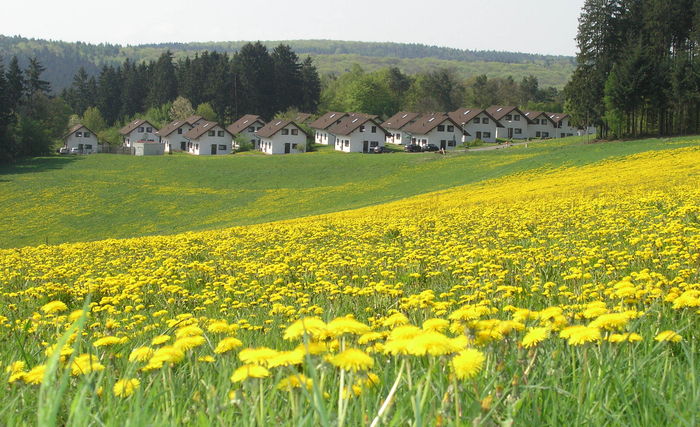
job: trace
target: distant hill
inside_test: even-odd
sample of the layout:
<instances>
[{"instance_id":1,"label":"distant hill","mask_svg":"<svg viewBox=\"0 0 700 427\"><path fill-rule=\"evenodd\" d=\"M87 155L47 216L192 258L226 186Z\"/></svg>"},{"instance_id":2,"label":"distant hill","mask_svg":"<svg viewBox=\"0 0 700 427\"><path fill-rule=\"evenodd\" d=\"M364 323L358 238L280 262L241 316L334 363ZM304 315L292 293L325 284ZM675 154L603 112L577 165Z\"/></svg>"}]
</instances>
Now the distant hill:
<instances>
[{"instance_id":1,"label":"distant hill","mask_svg":"<svg viewBox=\"0 0 700 427\"><path fill-rule=\"evenodd\" d=\"M482 73L492 77L513 76L516 80L531 74L538 78L541 86L551 86L563 88L575 68L575 59L571 57L495 51L475 51L416 44L315 40L289 40L285 41L263 41L270 49L280 43L288 44L301 56L312 56L321 73L343 73L356 63L369 71L388 66L395 66L407 73L415 73L441 67L454 67L465 79ZM232 53L238 51L247 41L219 42L167 43L124 46L109 44L91 44L80 42L75 43L49 40L31 39L18 36L11 37L0 35L0 56L6 64L11 56L17 55L24 66L28 57L36 56L47 68L45 78L51 82L55 91L70 85L74 74L82 66L91 74L96 74L104 64L120 64L127 58L140 62L154 60L164 51L171 50L178 59L207 50Z\"/></svg>"}]
</instances>

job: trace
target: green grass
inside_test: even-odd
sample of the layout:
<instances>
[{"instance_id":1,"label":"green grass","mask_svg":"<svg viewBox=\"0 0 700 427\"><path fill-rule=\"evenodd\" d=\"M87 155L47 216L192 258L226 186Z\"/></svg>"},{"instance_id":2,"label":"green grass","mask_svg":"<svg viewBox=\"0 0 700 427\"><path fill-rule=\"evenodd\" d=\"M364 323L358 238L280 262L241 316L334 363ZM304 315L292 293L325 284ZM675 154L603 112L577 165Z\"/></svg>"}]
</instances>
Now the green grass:
<instances>
[{"instance_id":1,"label":"green grass","mask_svg":"<svg viewBox=\"0 0 700 427\"><path fill-rule=\"evenodd\" d=\"M138 157L111 155L36 158L17 165L0 168L0 247L12 247L175 233L265 222L345 210L397 200L410 196L476 182L533 169L588 164L603 159L647 151L697 144L698 138L686 138L586 144L581 137L533 143L527 146L484 152L456 153L444 156L433 153L399 153L376 155L338 153L326 149L300 155L268 156L252 153L212 158L191 156L186 154L156 157Z\"/></svg>"}]
</instances>

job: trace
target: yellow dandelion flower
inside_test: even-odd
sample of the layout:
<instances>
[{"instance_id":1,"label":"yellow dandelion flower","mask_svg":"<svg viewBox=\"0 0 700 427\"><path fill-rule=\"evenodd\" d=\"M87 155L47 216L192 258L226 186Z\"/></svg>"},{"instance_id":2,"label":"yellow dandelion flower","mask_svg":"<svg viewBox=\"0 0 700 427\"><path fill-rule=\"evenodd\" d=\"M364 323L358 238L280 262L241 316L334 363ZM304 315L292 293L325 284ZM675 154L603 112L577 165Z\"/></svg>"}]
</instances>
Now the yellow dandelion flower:
<instances>
[{"instance_id":1,"label":"yellow dandelion flower","mask_svg":"<svg viewBox=\"0 0 700 427\"><path fill-rule=\"evenodd\" d=\"M174 332L177 339L195 336L199 336L203 334L203 330L196 325L190 325L178 329Z\"/></svg>"},{"instance_id":2,"label":"yellow dandelion flower","mask_svg":"<svg viewBox=\"0 0 700 427\"><path fill-rule=\"evenodd\" d=\"M361 344L367 344L374 341L378 340L384 337L384 334L380 332L369 332L362 334L358 339L358 343Z\"/></svg>"},{"instance_id":3,"label":"yellow dandelion flower","mask_svg":"<svg viewBox=\"0 0 700 427\"><path fill-rule=\"evenodd\" d=\"M305 354L316 355L322 354L327 352L328 348L326 344L317 342L311 342L307 344L302 343L298 345L294 350L299 350L305 353Z\"/></svg>"},{"instance_id":4,"label":"yellow dandelion flower","mask_svg":"<svg viewBox=\"0 0 700 427\"><path fill-rule=\"evenodd\" d=\"M521 345L526 348L530 348L537 345L548 337L550 332L549 328L545 327L535 327L530 329L527 334L523 338Z\"/></svg>"},{"instance_id":5,"label":"yellow dandelion flower","mask_svg":"<svg viewBox=\"0 0 700 427\"><path fill-rule=\"evenodd\" d=\"M636 333L625 333L621 334L611 334L607 339L608 341L613 343L630 342L635 342L642 341L642 336Z\"/></svg>"},{"instance_id":6,"label":"yellow dandelion flower","mask_svg":"<svg viewBox=\"0 0 700 427\"><path fill-rule=\"evenodd\" d=\"M177 348L183 351L186 351L200 346L204 344L207 340L202 336L187 336L182 338L178 338L173 344L173 347Z\"/></svg>"},{"instance_id":7,"label":"yellow dandelion flower","mask_svg":"<svg viewBox=\"0 0 700 427\"><path fill-rule=\"evenodd\" d=\"M329 362L333 365L341 369L355 371L366 370L370 369L374 365L374 361L371 356L359 349L350 348L330 358Z\"/></svg>"},{"instance_id":8,"label":"yellow dandelion flower","mask_svg":"<svg viewBox=\"0 0 700 427\"><path fill-rule=\"evenodd\" d=\"M152 346L153 345L160 345L165 343L172 339L171 338L171 337L167 335L161 335L154 337L151 341Z\"/></svg>"},{"instance_id":9,"label":"yellow dandelion flower","mask_svg":"<svg viewBox=\"0 0 700 427\"><path fill-rule=\"evenodd\" d=\"M331 336L336 337L346 334L351 334L360 335L369 331L371 329L367 325L362 323L351 317L339 317L328 323L327 328L328 332Z\"/></svg>"},{"instance_id":10,"label":"yellow dandelion flower","mask_svg":"<svg viewBox=\"0 0 700 427\"><path fill-rule=\"evenodd\" d=\"M585 326L587 327L580 328L573 331L568 338L567 343L570 345L582 345L591 342L595 342L600 341L601 337L601 333L599 328L591 327Z\"/></svg>"},{"instance_id":11,"label":"yellow dandelion flower","mask_svg":"<svg viewBox=\"0 0 700 427\"><path fill-rule=\"evenodd\" d=\"M128 360L132 362L138 361L139 362L143 362L147 361L152 357L154 353L153 349L149 347L143 346L144 347L139 347L132 350L129 356Z\"/></svg>"},{"instance_id":12,"label":"yellow dandelion flower","mask_svg":"<svg viewBox=\"0 0 700 427\"><path fill-rule=\"evenodd\" d=\"M11 363L6 367L5 372L11 374L24 371L26 368L26 363L23 361L16 361Z\"/></svg>"},{"instance_id":13,"label":"yellow dandelion flower","mask_svg":"<svg viewBox=\"0 0 700 427\"><path fill-rule=\"evenodd\" d=\"M222 339L214 350L214 353L221 354L225 353L242 346L244 344L240 340L234 337L229 337Z\"/></svg>"},{"instance_id":14,"label":"yellow dandelion flower","mask_svg":"<svg viewBox=\"0 0 700 427\"><path fill-rule=\"evenodd\" d=\"M119 344L124 342L122 338L111 336L107 336L99 339L94 342L93 341L93 346L98 347L116 345L114 344Z\"/></svg>"},{"instance_id":15,"label":"yellow dandelion flower","mask_svg":"<svg viewBox=\"0 0 700 427\"><path fill-rule=\"evenodd\" d=\"M123 379L118 381L114 384L113 391L114 395L118 397L127 397L132 395L136 389L140 388L140 381L137 379Z\"/></svg>"},{"instance_id":16,"label":"yellow dandelion flower","mask_svg":"<svg viewBox=\"0 0 700 427\"><path fill-rule=\"evenodd\" d=\"M231 381L235 383L237 382L241 382L249 378L263 378L267 377L271 374L265 367L255 364L247 364L240 367L235 370L231 377Z\"/></svg>"},{"instance_id":17,"label":"yellow dandelion flower","mask_svg":"<svg viewBox=\"0 0 700 427\"><path fill-rule=\"evenodd\" d=\"M96 356L92 354L82 354L73 359L71 366L71 374L75 376L88 374L88 373L101 371L105 369L104 365L101 364Z\"/></svg>"},{"instance_id":18,"label":"yellow dandelion flower","mask_svg":"<svg viewBox=\"0 0 700 427\"><path fill-rule=\"evenodd\" d=\"M78 310L76 310L70 313L68 317L69 321L74 322L80 318L85 314L86 315L90 313L86 313L84 310L80 309Z\"/></svg>"},{"instance_id":19,"label":"yellow dandelion flower","mask_svg":"<svg viewBox=\"0 0 700 427\"><path fill-rule=\"evenodd\" d=\"M265 347L260 347L258 348L248 348L243 350L239 352L239 358L243 363L250 364L267 365L268 362L280 353L276 350Z\"/></svg>"},{"instance_id":20,"label":"yellow dandelion flower","mask_svg":"<svg viewBox=\"0 0 700 427\"><path fill-rule=\"evenodd\" d=\"M450 362L454 372L458 379L468 379L477 375L483 367L485 360L484 354L478 350L474 349L465 349L458 353Z\"/></svg>"},{"instance_id":21,"label":"yellow dandelion flower","mask_svg":"<svg viewBox=\"0 0 700 427\"><path fill-rule=\"evenodd\" d=\"M215 362L215 358L213 356L209 355L204 355L206 356L201 356L196 359L200 362L207 363L213 363Z\"/></svg>"},{"instance_id":22,"label":"yellow dandelion flower","mask_svg":"<svg viewBox=\"0 0 700 427\"><path fill-rule=\"evenodd\" d=\"M208 332L213 333L228 333L230 328L230 325L225 321L218 321L211 323L207 328Z\"/></svg>"},{"instance_id":23,"label":"yellow dandelion flower","mask_svg":"<svg viewBox=\"0 0 700 427\"><path fill-rule=\"evenodd\" d=\"M267 366L271 368L275 367L284 366L300 365L303 363L305 356L305 352L298 350L294 350L290 351L286 351L280 352L274 357L269 360Z\"/></svg>"},{"instance_id":24,"label":"yellow dandelion flower","mask_svg":"<svg viewBox=\"0 0 700 427\"><path fill-rule=\"evenodd\" d=\"M427 320L423 322L422 329L428 331L444 332L450 325L450 323L447 319L433 318Z\"/></svg>"},{"instance_id":25,"label":"yellow dandelion flower","mask_svg":"<svg viewBox=\"0 0 700 427\"><path fill-rule=\"evenodd\" d=\"M390 328L394 328L397 326L403 325L408 323L408 318L402 313L395 313L382 321L381 324L382 326Z\"/></svg>"},{"instance_id":26,"label":"yellow dandelion flower","mask_svg":"<svg viewBox=\"0 0 700 427\"><path fill-rule=\"evenodd\" d=\"M155 365L166 363L177 363L183 360L185 356L184 351L173 346L165 346L155 350L148 364Z\"/></svg>"},{"instance_id":27,"label":"yellow dandelion flower","mask_svg":"<svg viewBox=\"0 0 700 427\"><path fill-rule=\"evenodd\" d=\"M307 390L311 390L313 386L313 381L302 374L293 374L284 378L276 385L277 389L286 391L290 391L294 389L305 387Z\"/></svg>"},{"instance_id":28,"label":"yellow dandelion flower","mask_svg":"<svg viewBox=\"0 0 700 427\"><path fill-rule=\"evenodd\" d=\"M446 336L438 332L432 331L425 331L411 339L407 340L408 342L406 350L408 354L419 356L423 356L427 354L435 356L444 355L458 352L460 349L454 346L454 343Z\"/></svg>"},{"instance_id":29,"label":"yellow dandelion flower","mask_svg":"<svg viewBox=\"0 0 700 427\"><path fill-rule=\"evenodd\" d=\"M327 325L319 317L306 317L308 318L303 318L296 321L286 328L283 338L286 340L292 340L302 338L305 334L311 337L317 337L325 334Z\"/></svg>"},{"instance_id":30,"label":"yellow dandelion flower","mask_svg":"<svg viewBox=\"0 0 700 427\"><path fill-rule=\"evenodd\" d=\"M610 313L606 314L603 314L599 316L593 321L588 325L592 327L601 328L607 330L620 330L626 326L630 319L629 315L625 313Z\"/></svg>"},{"instance_id":31,"label":"yellow dandelion flower","mask_svg":"<svg viewBox=\"0 0 700 427\"><path fill-rule=\"evenodd\" d=\"M417 336L423 332L421 329L416 326L412 325L404 325L394 328L390 333L388 339L390 340L394 340L409 339L413 338Z\"/></svg>"},{"instance_id":32,"label":"yellow dandelion flower","mask_svg":"<svg viewBox=\"0 0 700 427\"><path fill-rule=\"evenodd\" d=\"M41 384L46 370L46 365L37 365L32 369L22 375L22 380L27 384Z\"/></svg>"},{"instance_id":33,"label":"yellow dandelion flower","mask_svg":"<svg viewBox=\"0 0 700 427\"><path fill-rule=\"evenodd\" d=\"M45 314L51 314L68 310L68 308L66 304L61 301L55 300L57 301L52 301L42 306L41 309Z\"/></svg>"},{"instance_id":34,"label":"yellow dandelion flower","mask_svg":"<svg viewBox=\"0 0 700 427\"><path fill-rule=\"evenodd\" d=\"M62 357L68 356L72 354L74 350L71 346L67 345L64 345L62 349L60 351L59 356ZM48 357L50 357L56 350L57 345L55 344L46 348L44 353Z\"/></svg>"},{"instance_id":35,"label":"yellow dandelion flower","mask_svg":"<svg viewBox=\"0 0 700 427\"><path fill-rule=\"evenodd\" d=\"M668 330L658 333L654 339L654 340L660 342L672 342L677 343L681 341L682 341L682 336L675 332L676 331Z\"/></svg>"}]
</instances>

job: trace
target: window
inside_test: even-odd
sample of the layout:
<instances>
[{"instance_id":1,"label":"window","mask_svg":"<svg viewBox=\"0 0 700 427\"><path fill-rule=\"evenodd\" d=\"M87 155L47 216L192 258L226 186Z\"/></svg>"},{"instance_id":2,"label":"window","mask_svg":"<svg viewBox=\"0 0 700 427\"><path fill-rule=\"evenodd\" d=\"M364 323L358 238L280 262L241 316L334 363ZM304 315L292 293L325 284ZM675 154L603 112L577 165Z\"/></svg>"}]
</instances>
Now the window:
<instances>
[{"instance_id":1,"label":"window","mask_svg":"<svg viewBox=\"0 0 700 427\"><path fill-rule=\"evenodd\" d=\"M295 129L291 129L291 135L298 135L298 129L294 128Z\"/></svg>"},{"instance_id":2,"label":"window","mask_svg":"<svg viewBox=\"0 0 700 427\"><path fill-rule=\"evenodd\" d=\"M514 128L514 134L522 134L522 129L518 128Z\"/></svg>"},{"instance_id":3,"label":"window","mask_svg":"<svg viewBox=\"0 0 700 427\"><path fill-rule=\"evenodd\" d=\"M139 127L138 130L138 132L143 133L144 131L144 127Z\"/></svg>"},{"instance_id":4,"label":"window","mask_svg":"<svg viewBox=\"0 0 700 427\"><path fill-rule=\"evenodd\" d=\"M508 114L510 115L506 115L505 118L506 121L512 121L512 115Z\"/></svg>"},{"instance_id":5,"label":"window","mask_svg":"<svg viewBox=\"0 0 700 427\"><path fill-rule=\"evenodd\" d=\"M183 133L183 129L182 128L178 128L177 132L178 134L182 134Z\"/></svg>"},{"instance_id":6,"label":"window","mask_svg":"<svg viewBox=\"0 0 700 427\"><path fill-rule=\"evenodd\" d=\"M349 142L350 141L346 140L344 142L345 147L349 147Z\"/></svg>"},{"instance_id":7,"label":"window","mask_svg":"<svg viewBox=\"0 0 700 427\"><path fill-rule=\"evenodd\" d=\"M411 142L414 143L416 143L416 138L411 138Z\"/></svg>"},{"instance_id":8,"label":"window","mask_svg":"<svg viewBox=\"0 0 700 427\"><path fill-rule=\"evenodd\" d=\"M440 142L441 146L446 144L448 142L445 140L441 140Z\"/></svg>"},{"instance_id":9,"label":"window","mask_svg":"<svg viewBox=\"0 0 700 427\"><path fill-rule=\"evenodd\" d=\"M513 118L514 121L519 121L520 119L520 115L514 115Z\"/></svg>"},{"instance_id":10,"label":"window","mask_svg":"<svg viewBox=\"0 0 700 427\"><path fill-rule=\"evenodd\" d=\"M536 137L539 137L537 138L541 137L541 132L539 131L536 132Z\"/></svg>"},{"instance_id":11,"label":"window","mask_svg":"<svg viewBox=\"0 0 700 427\"><path fill-rule=\"evenodd\" d=\"M376 133L377 129L377 127L376 126L372 126L371 129L371 133Z\"/></svg>"},{"instance_id":12,"label":"window","mask_svg":"<svg viewBox=\"0 0 700 427\"><path fill-rule=\"evenodd\" d=\"M489 119L487 118L483 118L482 121L483 124L487 124L489 123Z\"/></svg>"},{"instance_id":13,"label":"window","mask_svg":"<svg viewBox=\"0 0 700 427\"><path fill-rule=\"evenodd\" d=\"M152 132L152 127L147 127L146 129L146 133L147 131L148 133Z\"/></svg>"},{"instance_id":14,"label":"window","mask_svg":"<svg viewBox=\"0 0 700 427\"><path fill-rule=\"evenodd\" d=\"M456 145L456 141L452 140L450 140L447 145L450 147L455 147Z\"/></svg>"},{"instance_id":15,"label":"window","mask_svg":"<svg viewBox=\"0 0 700 427\"><path fill-rule=\"evenodd\" d=\"M208 136L215 136L215 132L214 130L210 130L209 132L208 130Z\"/></svg>"},{"instance_id":16,"label":"window","mask_svg":"<svg viewBox=\"0 0 700 427\"><path fill-rule=\"evenodd\" d=\"M90 144L86 144L85 147L85 149L90 150L92 150L92 145Z\"/></svg>"},{"instance_id":17,"label":"window","mask_svg":"<svg viewBox=\"0 0 700 427\"><path fill-rule=\"evenodd\" d=\"M363 125L361 125L359 129L360 132L364 132L365 130L365 126Z\"/></svg>"},{"instance_id":18,"label":"window","mask_svg":"<svg viewBox=\"0 0 700 427\"><path fill-rule=\"evenodd\" d=\"M252 133L253 132L257 131L256 130L254 126L249 126L251 127L248 127L247 131Z\"/></svg>"},{"instance_id":19,"label":"window","mask_svg":"<svg viewBox=\"0 0 700 427\"><path fill-rule=\"evenodd\" d=\"M544 138L548 138L549 136L549 132L542 132L542 137Z\"/></svg>"},{"instance_id":20,"label":"window","mask_svg":"<svg viewBox=\"0 0 700 427\"><path fill-rule=\"evenodd\" d=\"M490 132L483 132L482 136L484 137L482 138L491 138L491 136Z\"/></svg>"},{"instance_id":21,"label":"window","mask_svg":"<svg viewBox=\"0 0 700 427\"><path fill-rule=\"evenodd\" d=\"M445 130L445 126L443 125L438 125L437 130L441 132Z\"/></svg>"},{"instance_id":22,"label":"window","mask_svg":"<svg viewBox=\"0 0 700 427\"><path fill-rule=\"evenodd\" d=\"M481 119L477 117L477 119L476 117L473 121L473 123L478 124L482 123L481 122Z\"/></svg>"},{"instance_id":23,"label":"window","mask_svg":"<svg viewBox=\"0 0 700 427\"><path fill-rule=\"evenodd\" d=\"M80 138L81 136L82 138L82 132L76 132L76 137Z\"/></svg>"},{"instance_id":24,"label":"window","mask_svg":"<svg viewBox=\"0 0 700 427\"><path fill-rule=\"evenodd\" d=\"M198 150L199 150L199 144L195 144L195 149Z\"/></svg>"},{"instance_id":25,"label":"window","mask_svg":"<svg viewBox=\"0 0 700 427\"><path fill-rule=\"evenodd\" d=\"M83 135L84 138L89 138L91 136L90 132L84 132Z\"/></svg>"},{"instance_id":26,"label":"window","mask_svg":"<svg viewBox=\"0 0 700 427\"><path fill-rule=\"evenodd\" d=\"M224 135L224 131L218 131L217 134L218 137L223 137Z\"/></svg>"},{"instance_id":27,"label":"window","mask_svg":"<svg viewBox=\"0 0 700 427\"><path fill-rule=\"evenodd\" d=\"M225 145L219 145L218 148L219 150L223 150L223 151L227 150L227 146Z\"/></svg>"},{"instance_id":28,"label":"window","mask_svg":"<svg viewBox=\"0 0 700 427\"><path fill-rule=\"evenodd\" d=\"M297 144L295 143L292 144L292 149L297 149Z\"/></svg>"},{"instance_id":29,"label":"window","mask_svg":"<svg viewBox=\"0 0 700 427\"><path fill-rule=\"evenodd\" d=\"M447 127L447 131L449 132L453 132L454 130L454 126L452 125L448 125Z\"/></svg>"},{"instance_id":30,"label":"window","mask_svg":"<svg viewBox=\"0 0 700 427\"><path fill-rule=\"evenodd\" d=\"M283 129L282 128L281 134L284 135L289 135L289 129L285 129L287 128Z\"/></svg>"},{"instance_id":31,"label":"window","mask_svg":"<svg viewBox=\"0 0 700 427\"><path fill-rule=\"evenodd\" d=\"M370 147L373 148L378 146L379 145L378 141L371 141L370 143Z\"/></svg>"}]
</instances>

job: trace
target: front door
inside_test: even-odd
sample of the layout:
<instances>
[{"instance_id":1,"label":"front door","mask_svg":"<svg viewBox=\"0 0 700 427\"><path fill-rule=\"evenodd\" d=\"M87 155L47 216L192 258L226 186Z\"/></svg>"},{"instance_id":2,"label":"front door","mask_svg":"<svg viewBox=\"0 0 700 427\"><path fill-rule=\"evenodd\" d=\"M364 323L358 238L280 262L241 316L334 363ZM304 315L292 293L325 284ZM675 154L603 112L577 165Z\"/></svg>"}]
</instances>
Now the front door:
<instances>
[{"instance_id":1,"label":"front door","mask_svg":"<svg viewBox=\"0 0 700 427\"><path fill-rule=\"evenodd\" d=\"M446 140L441 140L440 144L440 148L444 150L447 148L447 144Z\"/></svg>"},{"instance_id":2,"label":"front door","mask_svg":"<svg viewBox=\"0 0 700 427\"><path fill-rule=\"evenodd\" d=\"M211 144L211 153L212 155L216 155L217 153L217 145L215 144Z\"/></svg>"},{"instance_id":3,"label":"front door","mask_svg":"<svg viewBox=\"0 0 700 427\"><path fill-rule=\"evenodd\" d=\"M513 138L513 128L508 128L508 138L511 139Z\"/></svg>"},{"instance_id":4,"label":"front door","mask_svg":"<svg viewBox=\"0 0 700 427\"><path fill-rule=\"evenodd\" d=\"M181 141L181 150L184 151L187 149L186 144L186 142L185 141Z\"/></svg>"},{"instance_id":5,"label":"front door","mask_svg":"<svg viewBox=\"0 0 700 427\"><path fill-rule=\"evenodd\" d=\"M476 134L476 139L477 139L481 140L482 138L482 133L481 131L477 131Z\"/></svg>"},{"instance_id":6,"label":"front door","mask_svg":"<svg viewBox=\"0 0 700 427\"><path fill-rule=\"evenodd\" d=\"M366 153L369 151L369 145L368 141L363 141L363 152Z\"/></svg>"},{"instance_id":7,"label":"front door","mask_svg":"<svg viewBox=\"0 0 700 427\"><path fill-rule=\"evenodd\" d=\"M286 154L290 153L290 143L285 143L284 146L284 153Z\"/></svg>"}]
</instances>

